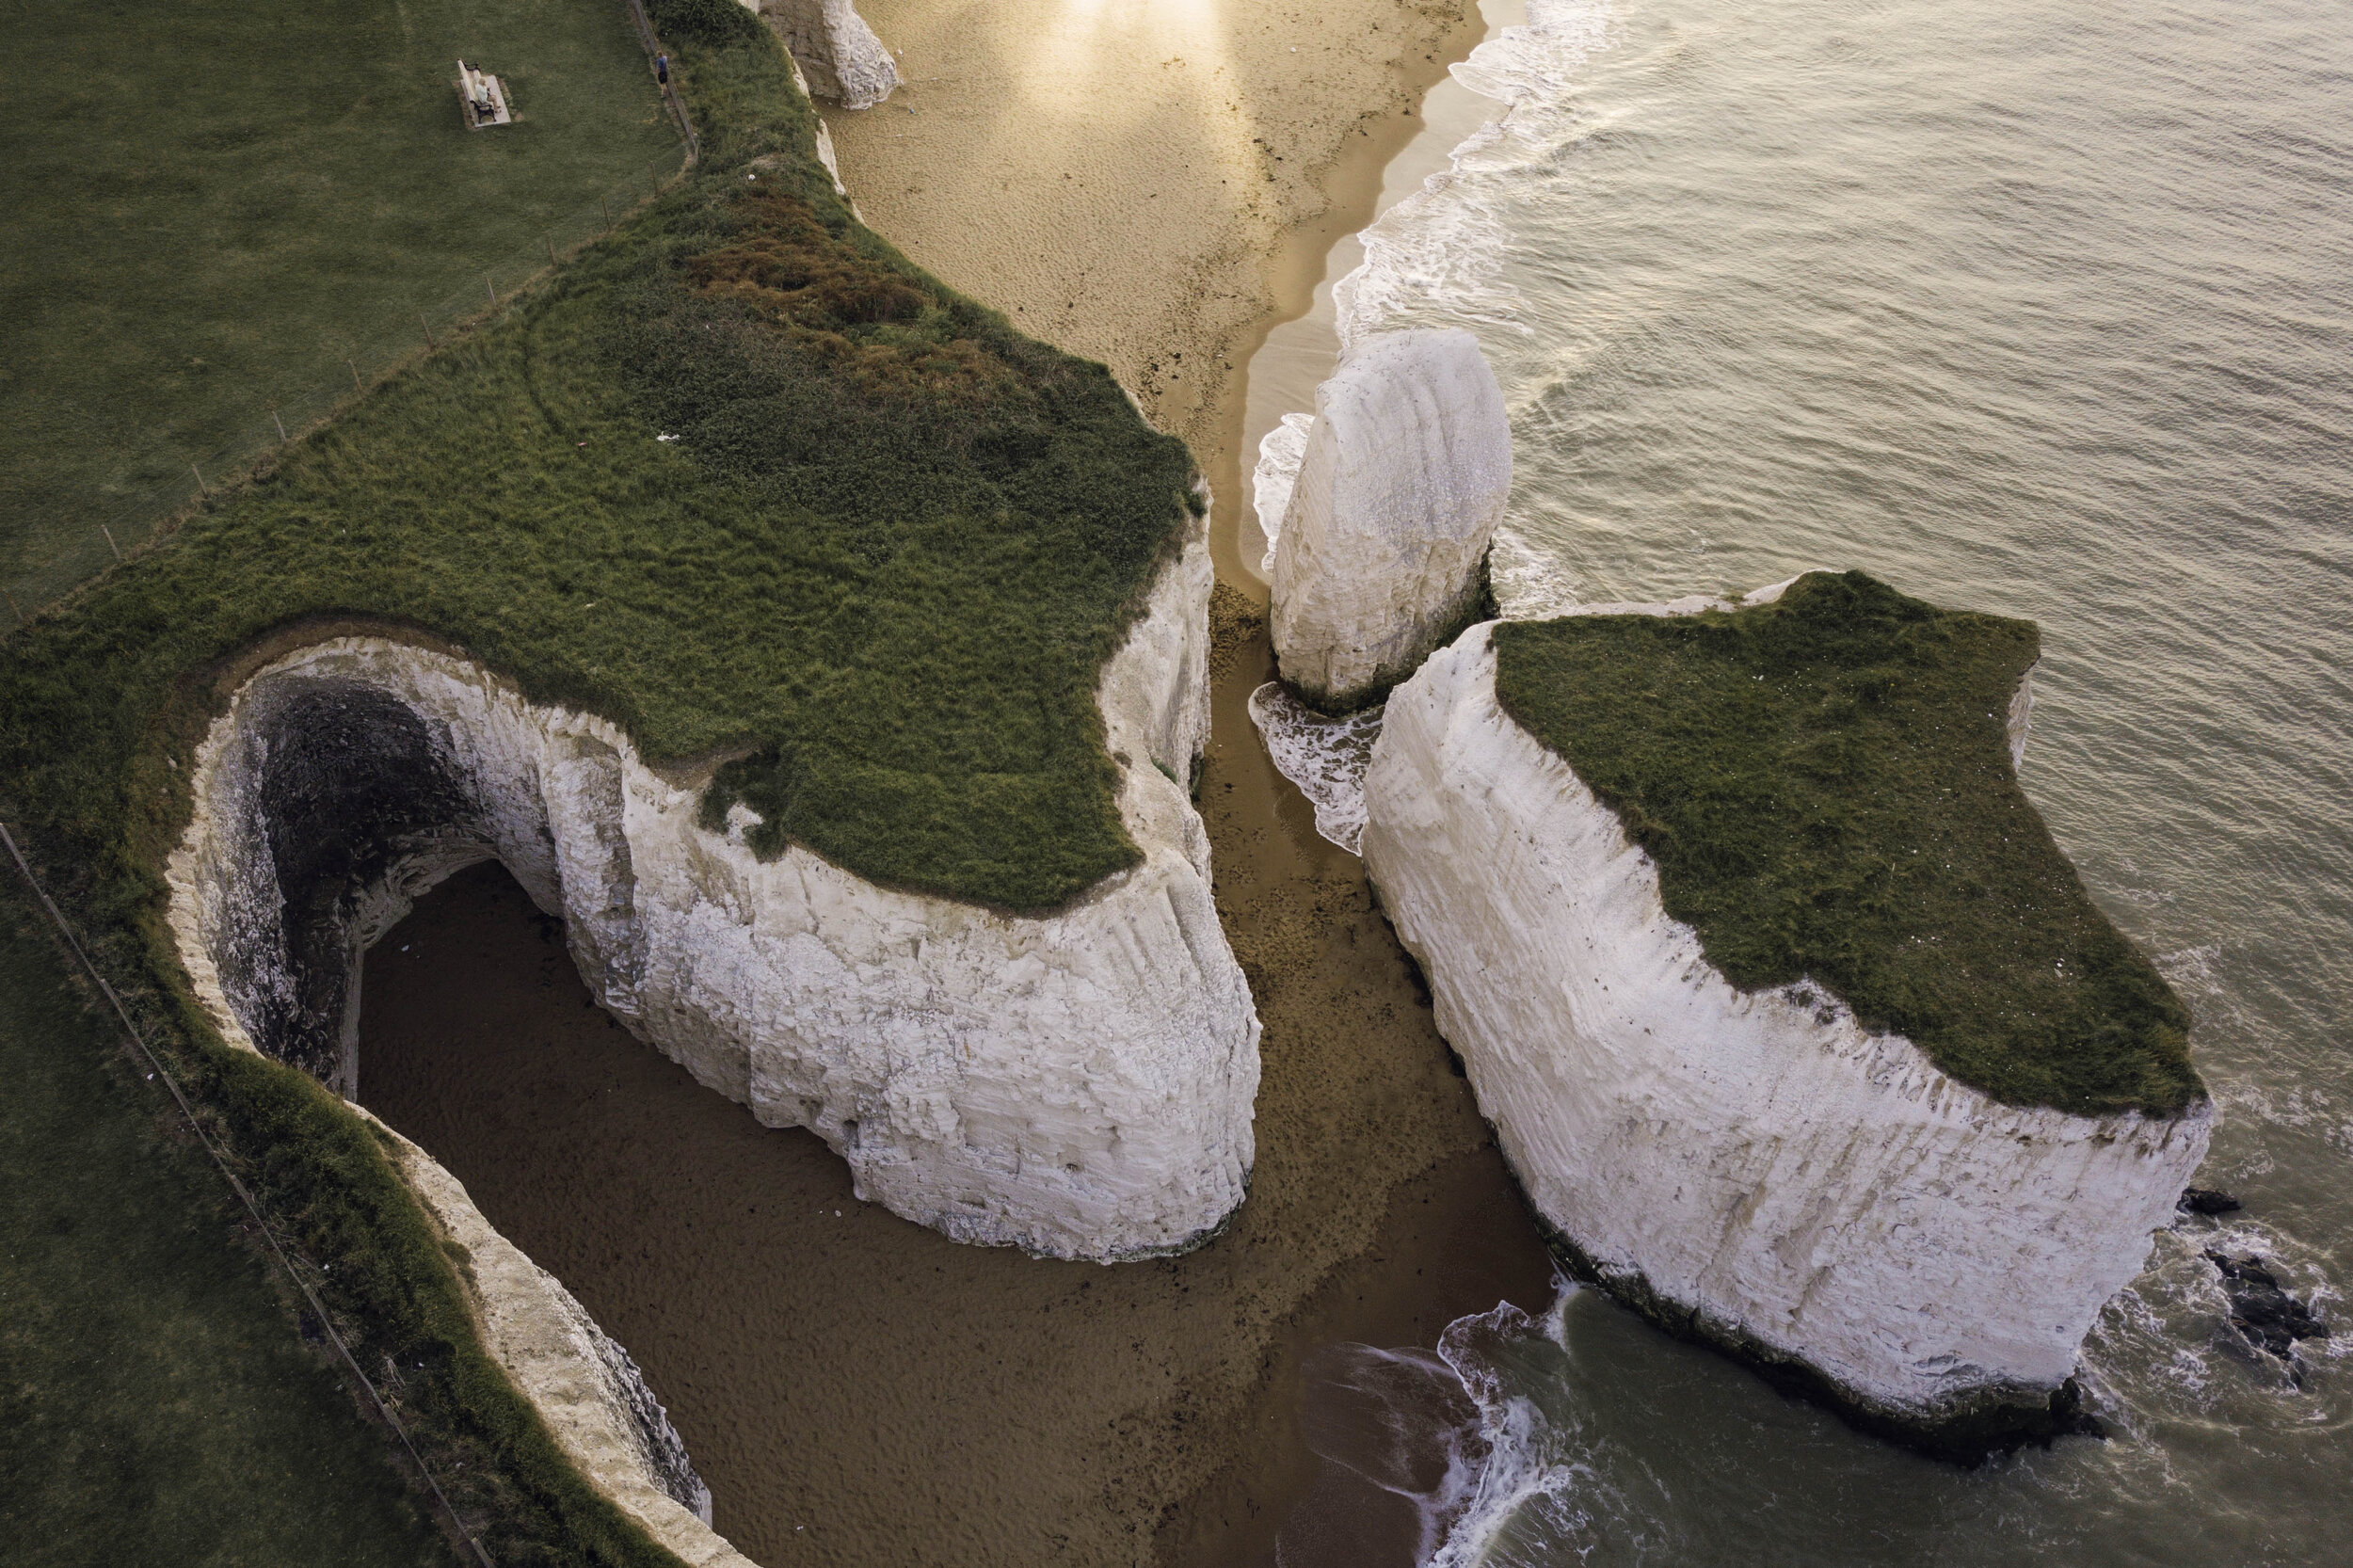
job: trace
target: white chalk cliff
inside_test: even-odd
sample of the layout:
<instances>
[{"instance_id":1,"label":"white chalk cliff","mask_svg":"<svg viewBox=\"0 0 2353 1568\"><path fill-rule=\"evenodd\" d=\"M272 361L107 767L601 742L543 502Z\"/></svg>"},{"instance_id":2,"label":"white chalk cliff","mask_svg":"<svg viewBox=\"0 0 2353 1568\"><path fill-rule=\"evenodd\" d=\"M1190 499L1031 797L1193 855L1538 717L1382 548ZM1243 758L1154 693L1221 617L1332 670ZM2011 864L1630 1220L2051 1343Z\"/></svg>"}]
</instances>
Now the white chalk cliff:
<instances>
[{"instance_id":1,"label":"white chalk cliff","mask_svg":"<svg viewBox=\"0 0 2353 1568\"><path fill-rule=\"evenodd\" d=\"M1027 918L875 886L798 846L764 862L744 842L744 808L722 834L697 825L698 792L648 769L626 735L602 718L532 703L502 679L455 653L377 637L340 637L280 657L245 680L197 751L191 822L168 866L170 924L196 992L230 1042L305 1065L347 1096L357 1095L360 959L422 892L464 865L497 857L544 912L563 917L575 963L597 999L627 1027L772 1127L810 1127L848 1161L859 1196L959 1240L1103 1261L1179 1251L1209 1236L1242 1201L1252 1164L1259 1023L1210 899L1208 837L1185 790L1207 739L1209 553L1198 524L1098 680L1096 701L1122 779L1117 808L1144 858L1054 914ZM411 1183L452 1232L467 1228L462 1190L420 1151L409 1151ZM584 1362L569 1375L583 1388L614 1381ZM562 1311L524 1303L526 1320Z\"/></svg>"},{"instance_id":2,"label":"white chalk cliff","mask_svg":"<svg viewBox=\"0 0 2353 1568\"><path fill-rule=\"evenodd\" d=\"M742 0L745 6L759 13L780 37L806 77L806 90L818 97L838 101L846 109L863 109L884 103L901 81L892 56L849 0Z\"/></svg>"},{"instance_id":3,"label":"white chalk cliff","mask_svg":"<svg viewBox=\"0 0 2353 1568\"><path fill-rule=\"evenodd\" d=\"M1474 611L1482 591L1485 552L1509 494L1512 467L1510 427L1500 391L1473 336L1459 330L1403 330L1362 339L1316 392L1317 411L1274 541L1270 632L1284 680L1318 706L1338 711L1361 705L1411 672ZM1270 495L1270 477L1263 461L1257 481L1258 494Z\"/></svg>"},{"instance_id":4,"label":"white chalk cliff","mask_svg":"<svg viewBox=\"0 0 2353 1568\"><path fill-rule=\"evenodd\" d=\"M489 1225L456 1179L412 1143L387 1128L400 1170L463 1265L459 1276L485 1347L540 1415L573 1468L662 1545L694 1568L753 1568L752 1562L712 1528L711 1495L692 1469L683 1445L627 1352L600 1328L562 1284Z\"/></svg>"},{"instance_id":5,"label":"white chalk cliff","mask_svg":"<svg viewBox=\"0 0 2353 1568\"><path fill-rule=\"evenodd\" d=\"M1809 984L1743 994L1707 962L1695 932L1665 915L1656 866L1565 763L1505 713L1497 700L1490 624L1472 628L1392 693L1367 777L1363 859L1403 943L1426 969L1440 1031L1463 1056L1480 1104L1539 1214L1618 1293L1702 1336L1807 1372L1862 1415L1917 1431L2044 1405L2073 1371L2081 1341L2104 1304L2135 1275L2207 1147L2214 1112L2206 1100L2169 1119L2131 1112L2091 1117L2002 1103L1945 1075L1909 1038L1865 1031L1842 1002ZM2023 744L2024 702L2012 705L2013 744Z\"/></svg>"}]
</instances>

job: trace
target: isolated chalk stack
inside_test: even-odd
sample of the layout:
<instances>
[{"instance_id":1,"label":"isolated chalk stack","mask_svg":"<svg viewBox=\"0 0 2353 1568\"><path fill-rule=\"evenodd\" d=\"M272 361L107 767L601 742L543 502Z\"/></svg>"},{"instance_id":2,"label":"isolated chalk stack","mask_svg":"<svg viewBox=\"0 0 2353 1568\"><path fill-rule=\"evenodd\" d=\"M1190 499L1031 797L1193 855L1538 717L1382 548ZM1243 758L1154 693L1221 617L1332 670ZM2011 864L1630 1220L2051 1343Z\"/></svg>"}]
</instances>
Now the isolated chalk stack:
<instances>
[{"instance_id":1,"label":"isolated chalk stack","mask_svg":"<svg viewBox=\"0 0 2353 1568\"><path fill-rule=\"evenodd\" d=\"M2208 1148L2215 1109L2186 1058L2186 1016L2155 969L2101 917L2016 783L2035 634L2023 623L1934 610L1854 574L1814 573L1736 600L1601 606L1553 621L1474 626L1390 696L1366 782L1362 857L1401 940L1428 975L1438 1030L1464 1060L1481 1108L1557 1251L1574 1271L1679 1334L1716 1344L1881 1432L1965 1460L2001 1444L2085 1429L2073 1376L2082 1342L2105 1303L2136 1275ZM1806 956L1759 955L1758 922L1718 920L1782 861L1844 856L1801 914ZM1846 833L1833 849L1815 828L1834 820Z\"/></svg>"},{"instance_id":2,"label":"isolated chalk stack","mask_svg":"<svg viewBox=\"0 0 2353 1568\"><path fill-rule=\"evenodd\" d=\"M1270 626L1283 680L1312 705L1337 713L1376 701L1476 616L1484 599L1484 558L1511 485L1511 433L1500 390L1472 334L1460 330L1407 330L1363 340L1317 391L1317 413L1275 545Z\"/></svg>"}]
</instances>

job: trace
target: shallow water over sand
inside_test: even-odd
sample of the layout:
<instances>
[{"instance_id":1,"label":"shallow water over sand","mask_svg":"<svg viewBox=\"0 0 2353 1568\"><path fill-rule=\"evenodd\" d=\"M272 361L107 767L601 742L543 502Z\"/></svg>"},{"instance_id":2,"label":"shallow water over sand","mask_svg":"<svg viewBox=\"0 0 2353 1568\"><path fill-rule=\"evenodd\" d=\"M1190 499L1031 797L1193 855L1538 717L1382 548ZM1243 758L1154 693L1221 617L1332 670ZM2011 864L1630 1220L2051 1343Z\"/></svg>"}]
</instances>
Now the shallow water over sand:
<instances>
[{"instance_id":1,"label":"shallow water over sand","mask_svg":"<svg viewBox=\"0 0 2353 1568\"><path fill-rule=\"evenodd\" d=\"M1509 120L1465 147L1452 181L1397 208L1368 235L1369 268L1338 288L1339 330L1457 324L1479 332L1513 407L1517 487L1496 565L1507 612L1753 587L1811 567L1861 568L1923 598L2038 619L2045 638L2024 781L2104 908L2156 956L2198 1016L2194 1048L2223 1115L2204 1180L2245 1198L2245 1212L2169 1232L2087 1347L2086 1385L2116 1432L1961 1474L1876 1446L1585 1295L1544 1320L1465 1322L1454 1346L1496 1453L1442 1562L1905 1562L2330 1560L2353 1482L2353 1332L2277 1361L2233 1331L2205 1248L2268 1256L2292 1290L2337 1311L2353 1218L2353 282L2342 242L2353 152L2340 111L2353 63L2353 21L2341 7L1777 1L1731 9L1692 0L1534 1L1535 33L1489 43L1459 75L1513 104ZM1253 440L1285 409L1253 389Z\"/></svg>"}]
</instances>

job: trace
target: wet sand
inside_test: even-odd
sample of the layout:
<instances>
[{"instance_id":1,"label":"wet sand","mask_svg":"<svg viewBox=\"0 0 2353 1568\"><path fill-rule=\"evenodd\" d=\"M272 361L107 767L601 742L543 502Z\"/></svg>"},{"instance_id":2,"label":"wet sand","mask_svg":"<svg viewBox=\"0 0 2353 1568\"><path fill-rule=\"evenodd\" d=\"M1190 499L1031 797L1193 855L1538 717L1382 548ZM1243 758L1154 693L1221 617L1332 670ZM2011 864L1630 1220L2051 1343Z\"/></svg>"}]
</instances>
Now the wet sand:
<instances>
[{"instance_id":1,"label":"wet sand","mask_svg":"<svg viewBox=\"0 0 2353 1568\"><path fill-rule=\"evenodd\" d=\"M453 878L369 955L362 995L360 1098L447 1164L507 1237L560 1277L646 1369L713 1492L716 1527L760 1563L1156 1563L1180 1568L1273 1563L1281 1527L1289 1568L1411 1562L1415 1526L1397 1502L1320 1463L1299 1435L1305 1358L1334 1341L1430 1346L1449 1321L1508 1299L1534 1312L1550 1297L1551 1266L1355 858L1314 836L1310 808L1268 762L1243 706L1273 664L1237 555L1242 363L1278 320L1305 310L1331 241L1369 220L1386 159L1415 133L1419 92L1477 40L1457 11L1357 1L1296 15L1210 0L1157 7L1096 0L966 8L886 0L865 8L911 84L881 110L829 115L846 178L869 222L925 264L1047 339L1108 361L1156 421L1188 438L1217 492L1218 600L1212 739L1201 794L1220 911L1265 1025L1253 1190L1229 1231L1188 1257L1105 1268L961 1246L850 1197L846 1169L809 1133L766 1129L631 1036L588 1000L553 924L494 866ZM1025 44L1075 7L1089 23L1050 50ZM1126 105L1083 137L1074 116L1108 92ZM1255 158L1249 199L1222 195Z\"/></svg>"},{"instance_id":2,"label":"wet sand","mask_svg":"<svg viewBox=\"0 0 2353 1568\"><path fill-rule=\"evenodd\" d=\"M631 1036L589 1000L552 922L494 865L454 877L369 954L363 984L360 1098L450 1167L498 1228L565 1283L641 1363L714 1494L717 1528L760 1563L1267 1563L1281 1518L1318 1476L1295 1432L1301 1357L1333 1339L1430 1345L1448 1320L1507 1298L1534 1311L1549 1295L1550 1266L1353 858L1314 838L1305 806L1266 762L1241 703L1267 667L1262 632L1221 659L1215 738L1203 790L1222 911L1265 1020L1255 1185L1233 1227L1186 1257L1103 1268L958 1245L850 1196L846 1169L809 1133L767 1129Z\"/></svg>"}]
</instances>

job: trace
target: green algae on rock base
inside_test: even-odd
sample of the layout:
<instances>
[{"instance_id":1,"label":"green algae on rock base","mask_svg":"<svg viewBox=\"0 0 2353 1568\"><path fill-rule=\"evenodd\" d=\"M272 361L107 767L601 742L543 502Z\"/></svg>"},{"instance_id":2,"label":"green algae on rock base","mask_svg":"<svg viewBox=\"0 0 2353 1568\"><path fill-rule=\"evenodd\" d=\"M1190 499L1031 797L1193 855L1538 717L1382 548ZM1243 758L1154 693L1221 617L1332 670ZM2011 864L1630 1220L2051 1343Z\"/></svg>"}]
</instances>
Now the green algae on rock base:
<instances>
[{"instance_id":1,"label":"green algae on rock base","mask_svg":"<svg viewBox=\"0 0 2353 1568\"><path fill-rule=\"evenodd\" d=\"M2205 1094L2187 1055L2187 1012L2153 967L2098 910L2016 779L2006 729L2010 697L2040 654L2033 623L1937 608L1852 572L1807 574L1772 604L1685 616L1593 616L1497 626L1497 695L1506 712L1569 764L1657 865L1666 913L1696 929L1707 959L1738 987L1754 991L1810 978L1843 999L1866 1027L1908 1035L1946 1073L2006 1102L2084 1113L2178 1112Z\"/></svg>"}]
</instances>

